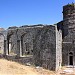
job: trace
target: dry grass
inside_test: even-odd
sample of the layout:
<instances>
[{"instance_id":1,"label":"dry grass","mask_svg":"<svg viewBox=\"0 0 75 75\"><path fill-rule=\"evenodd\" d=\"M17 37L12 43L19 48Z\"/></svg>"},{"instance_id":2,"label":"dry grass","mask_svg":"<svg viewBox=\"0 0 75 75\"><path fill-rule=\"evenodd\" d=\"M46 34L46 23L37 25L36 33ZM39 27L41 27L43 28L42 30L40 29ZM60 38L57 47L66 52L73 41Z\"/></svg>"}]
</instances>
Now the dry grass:
<instances>
[{"instance_id":1,"label":"dry grass","mask_svg":"<svg viewBox=\"0 0 75 75\"><path fill-rule=\"evenodd\" d=\"M75 73L72 74L73 73L69 73L69 74L62 72L65 70L73 70L75 72L75 68L73 69L74 68L71 69L64 67L57 72L56 73L53 71L46 70L42 68L36 68L32 66L30 66L22 65L16 62L5 60L7 59L0 59L0 75L75 75Z\"/></svg>"},{"instance_id":2,"label":"dry grass","mask_svg":"<svg viewBox=\"0 0 75 75\"><path fill-rule=\"evenodd\" d=\"M4 59L0 59L0 75L54 75L54 72L53 72L46 70L45 70L41 68L36 69L35 67L22 65L18 63L10 61Z\"/></svg>"}]
</instances>

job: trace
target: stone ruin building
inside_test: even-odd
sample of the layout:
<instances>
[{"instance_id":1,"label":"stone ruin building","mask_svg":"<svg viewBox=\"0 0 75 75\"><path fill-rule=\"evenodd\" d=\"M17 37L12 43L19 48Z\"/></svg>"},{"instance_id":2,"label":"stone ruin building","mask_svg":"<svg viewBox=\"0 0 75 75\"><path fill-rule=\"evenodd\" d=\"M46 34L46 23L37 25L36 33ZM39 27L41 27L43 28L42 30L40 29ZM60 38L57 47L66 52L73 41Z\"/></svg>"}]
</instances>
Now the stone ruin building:
<instances>
[{"instance_id":1,"label":"stone ruin building","mask_svg":"<svg viewBox=\"0 0 75 75\"><path fill-rule=\"evenodd\" d=\"M75 4L73 3L71 4L70 4L63 6L63 20L54 25L41 25L43 24L29 26L27 25L19 27L10 27L6 30L0 28L0 54L3 54L5 56L11 56L20 57L17 59L27 57L32 59L33 64L37 65L35 66L40 66L50 70L57 70L62 66L66 66L68 65L75 66Z\"/></svg>"}]
</instances>

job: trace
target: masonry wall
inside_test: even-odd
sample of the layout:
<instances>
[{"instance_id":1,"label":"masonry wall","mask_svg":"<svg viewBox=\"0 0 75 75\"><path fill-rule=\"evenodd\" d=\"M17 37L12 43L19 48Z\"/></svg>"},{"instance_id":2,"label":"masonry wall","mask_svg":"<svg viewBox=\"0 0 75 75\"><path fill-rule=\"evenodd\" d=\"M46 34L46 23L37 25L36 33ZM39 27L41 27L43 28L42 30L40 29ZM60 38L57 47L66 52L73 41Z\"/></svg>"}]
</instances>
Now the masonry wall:
<instances>
[{"instance_id":1,"label":"masonry wall","mask_svg":"<svg viewBox=\"0 0 75 75\"><path fill-rule=\"evenodd\" d=\"M24 26L18 27L9 27L6 40L7 46L7 54L10 55L16 55L20 57L22 56L25 57L23 56L28 56L33 57L29 59L33 59L33 63L37 66L39 66L52 70L58 70L61 65L70 65L70 55L73 56L73 65L75 65L75 4L73 3L71 4L65 5L63 8L63 21L62 21L58 23L56 24L58 25L50 25L46 26L42 25ZM3 49L4 42L2 41L4 40L1 34L0 36L0 40L1 38L0 45L1 49ZM31 55L33 56L30 56Z\"/></svg>"},{"instance_id":2,"label":"masonry wall","mask_svg":"<svg viewBox=\"0 0 75 75\"><path fill-rule=\"evenodd\" d=\"M4 52L4 41L6 37L5 34L6 31L2 28L0 28L0 54L3 54Z\"/></svg>"},{"instance_id":3,"label":"masonry wall","mask_svg":"<svg viewBox=\"0 0 75 75\"><path fill-rule=\"evenodd\" d=\"M58 23L56 27L56 71L60 69L62 65L62 25L61 24L63 23Z\"/></svg>"},{"instance_id":4,"label":"masonry wall","mask_svg":"<svg viewBox=\"0 0 75 75\"><path fill-rule=\"evenodd\" d=\"M40 30L38 30L37 36L35 38L33 47L34 51L33 49L34 53L33 51L34 55L34 59L35 63L37 66L41 66L48 69L53 70L55 70L56 66L56 31L55 26L45 26Z\"/></svg>"},{"instance_id":5,"label":"masonry wall","mask_svg":"<svg viewBox=\"0 0 75 75\"><path fill-rule=\"evenodd\" d=\"M24 26L17 28L14 29L13 27L8 29L8 36L9 44L11 44L11 46L9 45L11 48L9 50L9 55L12 55L12 52L17 55L23 56L24 57L32 55L33 62L36 66L40 66L50 70L58 70L62 63L62 53L61 55L62 51L61 53L62 49L62 45L61 47L62 43L61 45L62 39L62 34L60 26L58 30L58 27L55 25L51 25L47 26L49 25L45 26L41 25L37 25L35 26Z\"/></svg>"},{"instance_id":6,"label":"masonry wall","mask_svg":"<svg viewBox=\"0 0 75 75\"><path fill-rule=\"evenodd\" d=\"M9 49L11 49L9 53L11 54L11 52L13 52L17 54L20 53L21 56L29 55L33 55L33 41L36 35L37 35L37 31L41 29L40 28L44 27L42 26L36 25L38 26L22 26L18 28L15 28L15 29L12 27L8 29L8 38L10 45L11 43L11 48ZM20 41L20 52L18 46L19 45L17 41Z\"/></svg>"},{"instance_id":7,"label":"masonry wall","mask_svg":"<svg viewBox=\"0 0 75 75\"><path fill-rule=\"evenodd\" d=\"M0 38L0 53L3 54L4 46L4 37L1 33Z\"/></svg>"},{"instance_id":8,"label":"masonry wall","mask_svg":"<svg viewBox=\"0 0 75 75\"><path fill-rule=\"evenodd\" d=\"M63 65L70 65L70 56L69 58L70 54L68 53L72 53L73 55L73 65L75 65L75 5L73 4L69 4L63 7L63 27L64 31L63 29L64 32L63 43L62 47L63 45L63 52L62 50L63 54L61 55L63 55L62 59L63 61ZM66 10L67 10L67 11L66 12Z\"/></svg>"}]
</instances>

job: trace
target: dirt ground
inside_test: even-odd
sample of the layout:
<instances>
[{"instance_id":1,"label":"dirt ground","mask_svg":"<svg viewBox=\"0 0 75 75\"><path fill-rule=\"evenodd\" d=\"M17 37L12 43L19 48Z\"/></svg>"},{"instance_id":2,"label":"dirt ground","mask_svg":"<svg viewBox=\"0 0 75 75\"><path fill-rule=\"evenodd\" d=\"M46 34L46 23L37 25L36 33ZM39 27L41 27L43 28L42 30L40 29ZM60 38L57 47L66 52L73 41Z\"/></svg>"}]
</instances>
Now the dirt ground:
<instances>
[{"instance_id":1,"label":"dirt ground","mask_svg":"<svg viewBox=\"0 0 75 75\"><path fill-rule=\"evenodd\" d=\"M41 68L37 68L39 67L35 68L36 67L22 65L16 62L10 61L4 59L0 59L0 75L54 75L55 73L51 71L45 70Z\"/></svg>"},{"instance_id":2,"label":"dirt ground","mask_svg":"<svg viewBox=\"0 0 75 75\"><path fill-rule=\"evenodd\" d=\"M75 69L70 68L72 69L68 68L62 68L62 70L60 70L57 72L46 70L42 68L37 67L29 66L22 65L16 62L5 60L7 59L0 59L0 75L75 75L73 72L75 72ZM72 72L72 73L71 74L71 72Z\"/></svg>"}]
</instances>

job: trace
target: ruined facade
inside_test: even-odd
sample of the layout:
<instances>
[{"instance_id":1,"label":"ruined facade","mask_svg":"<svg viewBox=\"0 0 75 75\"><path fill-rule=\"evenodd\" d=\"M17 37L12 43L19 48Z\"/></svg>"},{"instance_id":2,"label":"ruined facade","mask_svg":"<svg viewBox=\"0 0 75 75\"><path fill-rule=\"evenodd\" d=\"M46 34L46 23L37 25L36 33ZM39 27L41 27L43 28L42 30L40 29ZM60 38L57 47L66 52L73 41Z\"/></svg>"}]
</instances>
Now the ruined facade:
<instances>
[{"instance_id":1,"label":"ruined facade","mask_svg":"<svg viewBox=\"0 0 75 75\"><path fill-rule=\"evenodd\" d=\"M75 65L75 4L70 4L63 7L65 9L63 10L63 42L62 42L62 47L64 48L62 49L63 51L62 51L63 52L62 55L64 56L62 58L63 59L63 65ZM65 57L67 57L65 58ZM68 58L66 59L66 58ZM67 10L67 11L66 11Z\"/></svg>"},{"instance_id":2,"label":"ruined facade","mask_svg":"<svg viewBox=\"0 0 75 75\"><path fill-rule=\"evenodd\" d=\"M68 65L75 66L75 4L73 3L71 4L70 4L63 6L63 21L56 23L58 24L52 25L40 25L42 24L29 26L24 25L26 26L16 27L10 27L5 31L0 31L0 51L4 50L3 51L2 54L6 55L7 56L13 56L21 58L24 57L30 57L28 58L32 57L33 61L32 61L36 66L40 66L45 68L47 69L54 70L58 70L62 65L64 66Z\"/></svg>"}]
</instances>

